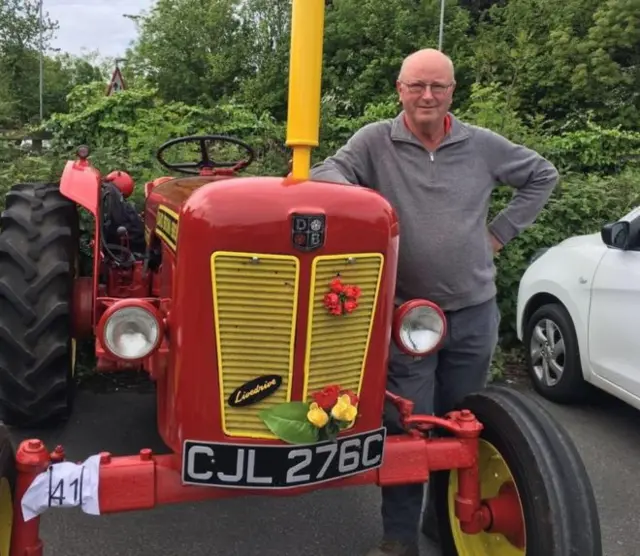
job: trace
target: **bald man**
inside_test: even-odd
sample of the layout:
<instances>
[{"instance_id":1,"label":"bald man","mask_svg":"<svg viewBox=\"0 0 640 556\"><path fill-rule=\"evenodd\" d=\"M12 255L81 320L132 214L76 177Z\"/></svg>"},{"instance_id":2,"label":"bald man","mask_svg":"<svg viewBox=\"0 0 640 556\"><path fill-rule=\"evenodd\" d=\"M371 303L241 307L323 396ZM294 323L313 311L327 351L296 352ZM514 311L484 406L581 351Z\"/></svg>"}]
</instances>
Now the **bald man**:
<instances>
[{"instance_id":1,"label":"bald man","mask_svg":"<svg viewBox=\"0 0 640 556\"><path fill-rule=\"evenodd\" d=\"M388 369L388 390L414 401L415 413L444 415L469 393L482 389L486 384L492 358L498 339L500 315L496 301L494 255L533 222L545 205L558 180L558 173L554 166L535 152L486 129L462 122L450 112L455 85L454 65L449 58L437 50L423 49L404 59L396 85L403 111L395 118L370 124L357 131L337 153L312 168L312 179L342 183L370 188L382 194L397 211L400 222L400 243L396 297L397 304L413 298L425 298L438 303L445 312L448 323L448 335L442 349L436 354L417 360L404 355L391 342ZM382 489L383 542L366 556L418 556L418 531L424 492L422 484ZM491 194L497 183L513 186L515 191L510 205L487 224L487 218ZM439 540L433 500L429 496L422 531L434 540ZM401 434L397 413L392 407L385 407L385 423L390 434Z\"/></svg>"}]
</instances>

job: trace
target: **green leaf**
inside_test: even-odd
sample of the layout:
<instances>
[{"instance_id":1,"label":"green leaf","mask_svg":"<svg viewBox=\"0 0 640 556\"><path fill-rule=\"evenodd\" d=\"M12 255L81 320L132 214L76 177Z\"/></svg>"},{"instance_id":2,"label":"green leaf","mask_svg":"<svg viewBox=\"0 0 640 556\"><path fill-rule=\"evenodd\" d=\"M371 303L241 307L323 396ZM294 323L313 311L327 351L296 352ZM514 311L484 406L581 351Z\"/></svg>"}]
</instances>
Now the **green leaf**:
<instances>
[{"instance_id":1,"label":"green leaf","mask_svg":"<svg viewBox=\"0 0 640 556\"><path fill-rule=\"evenodd\" d=\"M309 409L309 404L302 402L291 402L286 404L282 404L272 408L266 409L260 412L260 416L266 425L277 437L286 442L293 444L302 444L318 442L318 429L307 420L307 413Z\"/></svg>"}]
</instances>

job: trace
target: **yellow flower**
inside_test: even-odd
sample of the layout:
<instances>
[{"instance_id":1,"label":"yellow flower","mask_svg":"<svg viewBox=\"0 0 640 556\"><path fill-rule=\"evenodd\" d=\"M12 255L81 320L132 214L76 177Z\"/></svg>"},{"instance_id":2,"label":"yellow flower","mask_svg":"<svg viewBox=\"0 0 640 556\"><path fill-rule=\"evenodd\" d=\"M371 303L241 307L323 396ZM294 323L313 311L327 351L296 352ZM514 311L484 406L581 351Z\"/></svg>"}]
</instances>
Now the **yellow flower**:
<instances>
[{"instance_id":1,"label":"yellow flower","mask_svg":"<svg viewBox=\"0 0 640 556\"><path fill-rule=\"evenodd\" d=\"M310 405L307 415L308 420L315 426L319 428L323 427L328 423L329 417L327 414L317 403L313 402Z\"/></svg>"},{"instance_id":2,"label":"yellow flower","mask_svg":"<svg viewBox=\"0 0 640 556\"><path fill-rule=\"evenodd\" d=\"M331 413L334 418L338 420L346 422L350 422L354 420L357 415L357 408L351 404L350 399L348 395L342 395L332 409Z\"/></svg>"}]
</instances>

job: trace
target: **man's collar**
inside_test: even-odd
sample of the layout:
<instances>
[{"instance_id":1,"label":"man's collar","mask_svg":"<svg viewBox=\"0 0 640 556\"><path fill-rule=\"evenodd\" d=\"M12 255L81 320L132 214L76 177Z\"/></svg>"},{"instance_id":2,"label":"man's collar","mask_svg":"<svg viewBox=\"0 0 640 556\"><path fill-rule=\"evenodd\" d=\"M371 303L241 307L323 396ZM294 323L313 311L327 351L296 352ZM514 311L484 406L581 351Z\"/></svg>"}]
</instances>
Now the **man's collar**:
<instances>
[{"instance_id":1,"label":"man's collar","mask_svg":"<svg viewBox=\"0 0 640 556\"><path fill-rule=\"evenodd\" d=\"M469 132L466 126L461 122L451 113L447 113L445 117L445 136L441 145L452 143L465 139L469 136ZM392 122L391 139L401 141L422 145L420 141L415 136L407 126L405 120L405 113L403 110L399 115L394 118Z\"/></svg>"}]
</instances>

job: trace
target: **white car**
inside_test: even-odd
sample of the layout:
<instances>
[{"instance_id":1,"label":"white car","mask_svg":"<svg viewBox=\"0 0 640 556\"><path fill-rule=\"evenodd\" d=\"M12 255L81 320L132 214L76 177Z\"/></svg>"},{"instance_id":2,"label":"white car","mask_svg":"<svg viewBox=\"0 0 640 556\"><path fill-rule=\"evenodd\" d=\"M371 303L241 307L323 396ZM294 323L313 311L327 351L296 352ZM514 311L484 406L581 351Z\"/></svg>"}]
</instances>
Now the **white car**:
<instances>
[{"instance_id":1,"label":"white car","mask_svg":"<svg viewBox=\"0 0 640 556\"><path fill-rule=\"evenodd\" d=\"M616 222L604 225L600 233L570 238L536 254L520 280L517 303L517 336L524 344L527 368L535 389L547 399L561 403L577 402L585 400L591 386L603 390L640 410L640 206Z\"/></svg>"}]
</instances>

